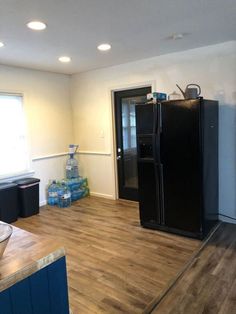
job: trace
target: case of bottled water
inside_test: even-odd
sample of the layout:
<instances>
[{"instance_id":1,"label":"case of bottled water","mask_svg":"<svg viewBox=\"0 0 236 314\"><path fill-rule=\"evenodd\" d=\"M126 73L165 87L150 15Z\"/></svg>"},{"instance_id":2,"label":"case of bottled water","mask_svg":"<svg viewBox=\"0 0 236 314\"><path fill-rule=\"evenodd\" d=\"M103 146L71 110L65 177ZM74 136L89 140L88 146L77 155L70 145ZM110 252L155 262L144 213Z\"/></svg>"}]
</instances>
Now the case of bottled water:
<instances>
[{"instance_id":1,"label":"case of bottled water","mask_svg":"<svg viewBox=\"0 0 236 314\"><path fill-rule=\"evenodd\" d=\"M62 182L61 185L58 190L58 207L63 208L72 206L71 205L71 193L69 189L65 183L66 182Z\"/></svg>"},{"instance_id":2,"label":"case of bottled water","mask_svg":"<svg viewBox=\"0 0 236 314\"><path fill-rule=\"evenodd\" d=\"M53 180L51 184L48 186L47 197L47 201L48 205L49 205L53 206L58 204L58 186L55 180Z\"/></svg>"}]
</instances>

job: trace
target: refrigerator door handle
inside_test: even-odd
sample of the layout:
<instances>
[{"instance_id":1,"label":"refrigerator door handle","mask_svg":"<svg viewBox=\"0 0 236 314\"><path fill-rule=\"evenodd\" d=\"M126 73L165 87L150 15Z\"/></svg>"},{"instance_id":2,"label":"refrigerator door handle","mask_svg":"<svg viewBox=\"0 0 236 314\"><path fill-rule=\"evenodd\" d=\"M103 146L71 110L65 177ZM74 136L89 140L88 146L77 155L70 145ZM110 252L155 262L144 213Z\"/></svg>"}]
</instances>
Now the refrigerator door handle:
<instances>
[{"instance_id":1,"label":"refrigerator door handle","mask_svg":"<svg viewBox=\"0 0 236 314\"><path fill-rule=\"evenodd\" d=\"M158 120L159 130L160 134L162 131L162 105L160 102L158 107L159 109L159 115L158 113L159 120L158 118L159 122Z\"/></svg>"},{"instance_id":2,"label":"refrigerator door handle","mask_svg":"<svg viewBox=\"0 0 236 314\"><path fill-rule=\"evenodd\" d=\"M155 163L159 163L159 148L158 133L159 123L158 119L159 113L159 104L157 103L158 104L153 104L153 120L154 118L153 127L152 143L153 147L153 156Z\"/></svg>"},{"instance_id":3,"label":"refrigerator door handle","mask_svg":"<svg viewBox=\"0 0 236 314\"><path fill-rule=\"evenodd\" d=\"M163 164L160 164L160 190L161 200L160 198L161 204L161 224L164 225L165 225L165 214L164 197L164 183L163 168Z\"/></svg>"},{"instance_id":4,"label":"refrigerator door handle","mask_svg":"<svg viewBox=\"0 0 236 314\"><path fill-rule=\"evenodd\" d=\"M158 133L159 145L159 161L161 165L162 163L162 149L161 151L162 145L162 133L163 135L162 130L163 125L162 118L162 105L160 102L159 107L159 116L158 114L159 119L158 124L159 122L159 133L158 131L159 135Z\"/></svg>"},{"instance_id":5,"label":"refrigerator door handle","mask_svg":"<svg viewBox=\"0 0 236 314\"><path fill-rule=\"evenodd\" d=\"M157 131L158 124L157 121L157 113L158 115L157 109L157 105L155 104L153 104L153 133L155 134Z\"/></svg>"},{"instance_id":6,"label":"refrigerator door handle","mask_svg":"<svg viewBox=\"0 0 236 314\"><path fill-rule=\"evenodd\" d=\"M158 165L155 165L155 173L156 189L156 203L157 201L156 205L157 213L156 211L157 218L157 222L160 226L161 222L161 218L162 214L161 215L162 209L162 208L160 200L160 173Z\"/></svg>"},{"instance_id":7,"label":"refrigerator door handle","mask_svg":"<svg viewBox=\"0 0 236 314\"><path fill-rule=\"evenodd\" d=\"M155 163L160 164L160 136L158 133L154 135L153 138L153 143L154 157Z\"/></svg>"},{"instance_id":8,"label":"refrigerator door handle","mask_svg":"<svg viewBox=\"0 0 236 314\"><path fill-rule=\"evenodd\" d=\"M156 142L156 138L155 134L153 135L152 136L152 143L153 157L154 162L157 162L157 151Z\"/></svg>"}]
</instances>

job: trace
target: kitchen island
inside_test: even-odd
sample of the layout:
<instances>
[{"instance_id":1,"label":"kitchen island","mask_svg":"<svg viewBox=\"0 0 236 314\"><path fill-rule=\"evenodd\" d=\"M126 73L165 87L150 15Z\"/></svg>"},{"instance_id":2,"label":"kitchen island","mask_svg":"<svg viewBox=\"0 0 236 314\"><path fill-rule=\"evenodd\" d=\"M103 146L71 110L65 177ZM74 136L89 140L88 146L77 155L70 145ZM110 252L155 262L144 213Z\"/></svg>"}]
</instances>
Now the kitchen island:
<instances>
[{"instance_id":1,"label":"kitchen island","mask_svg":"<svg viewBox=\"0 0 236 314\"><path fill-rule=\"evenodd\" d=\"M0 314L69 314L68 294L66 268L65 253L64 249L53 240L33 234L13 226L13 232L3 256L0 260Z\"/></svg>"}]
</instances>

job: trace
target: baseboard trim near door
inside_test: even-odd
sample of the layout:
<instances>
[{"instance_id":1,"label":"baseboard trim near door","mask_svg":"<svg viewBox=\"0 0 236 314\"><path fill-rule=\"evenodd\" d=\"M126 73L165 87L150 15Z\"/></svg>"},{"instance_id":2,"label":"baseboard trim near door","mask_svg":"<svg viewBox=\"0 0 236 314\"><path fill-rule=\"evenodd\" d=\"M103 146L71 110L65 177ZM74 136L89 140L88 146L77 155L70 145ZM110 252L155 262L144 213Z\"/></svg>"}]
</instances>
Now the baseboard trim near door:
<instances>
[{"instance_id":1,"label":"baseboard trim near door","mask_svg":"<svg viewBox=\"0 0 236 314\"><path fill-rule=\"evenodd\" d=\"M103 198L115 200L115 197L113 195L100 193L96 192L92 192L91 190L90 195L93 196L94 196Z\"/></svg>"},{"instance_id":2,"label":"baseboard trim near door","mask_svg":"<svg viewBox=\"0 0 236 314\"><path fill-rule=\"evenodd\" d=\"M40 202L40 207L41 207L47 204L47 201L45 200L41 201Z\"/></svg>"}]
</instances>

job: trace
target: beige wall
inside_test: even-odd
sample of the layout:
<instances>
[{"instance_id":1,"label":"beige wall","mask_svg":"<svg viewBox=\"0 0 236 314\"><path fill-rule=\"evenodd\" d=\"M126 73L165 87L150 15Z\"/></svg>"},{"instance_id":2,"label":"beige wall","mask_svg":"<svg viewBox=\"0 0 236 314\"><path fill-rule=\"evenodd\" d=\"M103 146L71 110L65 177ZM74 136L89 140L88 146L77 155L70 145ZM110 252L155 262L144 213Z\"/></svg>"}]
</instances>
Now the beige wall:
<instances>
[{"instance_id":1,"label":"beige wall","mask_svg":"<svg viewBox=\"0 0 236 314\"><path fill-rule=\"evenodd\" d=\"M220 180L220 209L223 214L236 218L236 167L235 163L236 151L236 137L235 133L236 119L236 42L234 41L162 56L83 73L72 76L72 98L75 140L79 143L84 154L80 156L83 172L89 179L91 190L96 193L112 197L116 197L112 130L112 110L111 91L139 85L148 82L154 83L157 91L163 91L169 93L176 89L175 84L185 87L189 83L196 83L202 86L202 94L205 98L216 99L220 100L220 127L219 142L220 168L219 172ZM96 155L98 151L102 155Z\"/></svg>"},{"instance_id":2,"label":"beige wall","mask_svg":"<svg viewBox=\"0 0 236 314\"><path fill-rule=\"evenodd\" d=\"M46 72L25 69L0 65L0 91L5 92L18 92L24 94L24 105L26 116L28 138L29 140L32 161L32 169L36 171L35 175L41 179L40 199L41 203L45 202L45 187L49 179L59 178L64 175L63 157L58 157L52 159L34 160L43 156L61 153L67 151L68 144L73 142L72 113L70 101L70 77L66 75L57 74Z\"/></svg>"},{"instance_id":3,"label":"beige wall","mask_svg":"<svg viewBox=\"0 0 236 314\"><path fill-rule=\"evenodd\" d=\"M68 144L73 137L72 122L72 115L70 101L70 90L69 86L70 82L70 77L65 75L51 73L24 69L20 68L4 66L0 65L0 91L19 92L24 95L24 102L31 152L33 158L43 155L52 154L63 152L67 149Z\"/></svg>"}]
</instances>

